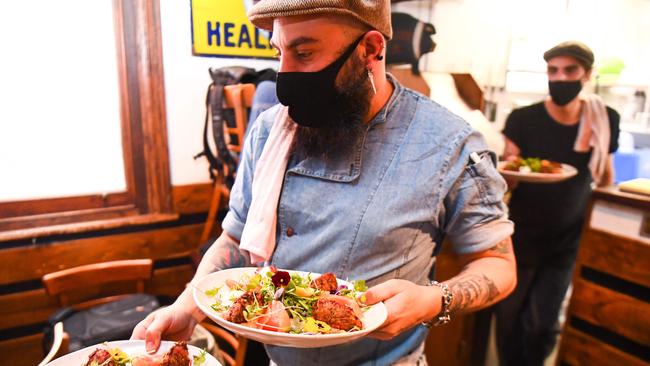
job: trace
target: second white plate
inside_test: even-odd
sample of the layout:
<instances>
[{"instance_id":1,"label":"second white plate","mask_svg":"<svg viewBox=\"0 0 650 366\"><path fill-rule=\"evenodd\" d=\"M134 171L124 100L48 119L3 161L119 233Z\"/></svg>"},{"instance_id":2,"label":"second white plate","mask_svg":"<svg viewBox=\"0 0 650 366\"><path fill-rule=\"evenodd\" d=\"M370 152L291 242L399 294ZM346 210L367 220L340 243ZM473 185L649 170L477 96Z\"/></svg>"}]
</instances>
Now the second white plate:
<instances>
[{"instance_id":1,"label":"second white plate","mask_svg":"<svg viewBox=\"0 0 650 366\"><path fill-rule=\"evenodd\" d=\"M566 180L576 175L577 173L577 169L569 164L562 164L562 173L525 173L516 171L506 170L503 167L509 162L505 161L501 161L498 165L498 170L500 174L507 178L522 182L533 183L554 183Z\"/></svg>"},{"instance_id":2,"label":"second white plate","mask_svg":"<svg viewBox=\"0 0 650 366\"><path fill-rule=\"evenodd\" d=\"M88 347L60 357L47 364L46 366L79 366L85 365L88 361L88 357L98 348L107 349L114 348L118 348L131 357L146 354L144 340L125 340L121 341L113 341L100 344ZM170 341L162 341L159 350L155 355L163 355L176 343ZM223 366L212 356L206 353L206 362L202 366ZM201 349L188 344L188 349L190 358L200 355Z\"/></svg>"}]
</instances>

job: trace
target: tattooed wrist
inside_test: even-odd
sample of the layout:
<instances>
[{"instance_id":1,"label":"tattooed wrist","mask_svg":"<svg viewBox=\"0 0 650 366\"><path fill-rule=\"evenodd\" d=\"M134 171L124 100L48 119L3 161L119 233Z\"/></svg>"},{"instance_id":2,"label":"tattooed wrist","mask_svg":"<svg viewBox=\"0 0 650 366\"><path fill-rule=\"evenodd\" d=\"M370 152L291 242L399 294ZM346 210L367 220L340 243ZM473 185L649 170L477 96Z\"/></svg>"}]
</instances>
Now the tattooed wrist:
<instances>
[{"instance_id":1,"label":"tattooed wrist","mask_svg":"<svg viewBox=\"0 0 650 366\"><path fill-rule=\"evenodd\" d=\"M447 283L453 295L453 301L450 306L450 312L456 312L488 305L496 301L500 294L500 292L493 280L488 277L484 274L461 274Z\"/></svg>"}]
</instances>

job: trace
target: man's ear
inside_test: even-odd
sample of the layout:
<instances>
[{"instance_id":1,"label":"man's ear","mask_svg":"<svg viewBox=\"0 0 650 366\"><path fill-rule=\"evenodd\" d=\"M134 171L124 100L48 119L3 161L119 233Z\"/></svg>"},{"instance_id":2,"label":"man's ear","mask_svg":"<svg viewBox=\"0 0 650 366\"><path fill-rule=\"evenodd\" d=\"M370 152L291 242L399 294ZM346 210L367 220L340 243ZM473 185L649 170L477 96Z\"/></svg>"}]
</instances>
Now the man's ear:
<instances>
[{"instance_id":1,"label":"man's ear","mask_svg":"<svg viewBox=\"0 0 650 366\"><path fill-rule=\"evenodd\" d=\"M584 75L583 80L585 83L590 81L591 79L593 68L587 70Z\"/></svg>"},{"instance_id":2,"label":"man's ear","mask_svg":"<svg viewBox=\"0 0 650 366\"><path fill-rule=\"evenodd\" d=\"M363 59L367 63L377 60L381 60L384 58L386 43L384 36L379 32L375 30L370 30L372 31L367 32L364 38L361 43L364 47Z\"/></svg>"}]
</instances>

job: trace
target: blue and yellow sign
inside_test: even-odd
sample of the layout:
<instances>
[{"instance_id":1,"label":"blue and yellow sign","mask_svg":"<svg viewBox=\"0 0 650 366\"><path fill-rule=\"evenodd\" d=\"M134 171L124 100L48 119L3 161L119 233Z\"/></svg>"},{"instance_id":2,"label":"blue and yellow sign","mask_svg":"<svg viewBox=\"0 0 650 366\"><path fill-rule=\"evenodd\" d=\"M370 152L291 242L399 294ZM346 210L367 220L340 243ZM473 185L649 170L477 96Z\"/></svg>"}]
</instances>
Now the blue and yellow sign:
<instances>
[{"instance_id":1,"label":"blue and yellow sign","mask_svg":"<svg viewBox=\"0 0 650 366\"><path fill-rule=\"evenodd\" d=\"M253 0L191 0L192 31L193 55L256 58L275 58L275 52L269 43L271 34L267 31L261 30L252 25L246 15L247 11L253 4Z\"/></svg>"}]
</instances>

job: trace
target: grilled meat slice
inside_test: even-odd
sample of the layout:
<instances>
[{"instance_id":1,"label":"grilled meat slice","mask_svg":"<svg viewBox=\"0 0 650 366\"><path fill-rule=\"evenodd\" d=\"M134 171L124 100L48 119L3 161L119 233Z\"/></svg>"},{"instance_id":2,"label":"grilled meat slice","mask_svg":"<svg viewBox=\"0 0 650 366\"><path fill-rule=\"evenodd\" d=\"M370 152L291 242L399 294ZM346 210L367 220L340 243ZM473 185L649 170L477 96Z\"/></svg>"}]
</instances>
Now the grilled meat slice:
<instances>
[{"instance_id":1,"label":"grilled meat slice","mask_svg":"<svg viewBox=\"0 0 650 366\"><path fill-rule=\"evenodd\" d=\"M323 291L335 291L338 289L338 285L336 277L333 272L328 272L323 274L319 277L313 280L312 281L311 286L315 288L319 289Z\"/></svg>"},{"instance_id":2,"label":"grilled meat slice","mask_svg":"<svg viewBox=\"0 0 650 366\"><path fill-rule=\"evenodd\" d=\"M224 316L224 319L236 323L242 323L246 322L243 312L248 305L254 304L256 299L258 304L263 304L263 298L262 294L258 292L248 291L242 295L233 303L228 311Z\"/></svg>"},{"instance_id":3,"label":"grilled meat slice","mask_svg":"<svg viewBox=\"0 0 650 366\"><path fill-rule=\"evenodd\" d=\"M94 361L96 365L115 366L115 364L112 360L106 361L112 358L111 354L106 350L102 349L96 349L89 357L87 362L85 366L92 366Z\"/></svg>"},{"instance_id":4,"label":"grilled meat slice","mask_svg":"<svg viewBox=\"0 0 650 366\"><path fill-rule=\"evenodd\" d=\"M327 296L319 299L314 306L312 315L314 319L325 322L334 328L346 331L348 331L356 326L360 329L362 328L362 323L360 317L360 309L354 300L341 296Z\"/></svg>"},{"instance_id":5,"label":"grilled meat slice","mask_svg":"<svg viewBox=\"0 0 650 366\"><path fill-rule=\"evenodd\" d=\"M177 342L164 356L160 366L190 366L191 364L188 350L186 342Z\"/></svg>"}]
</instances>

